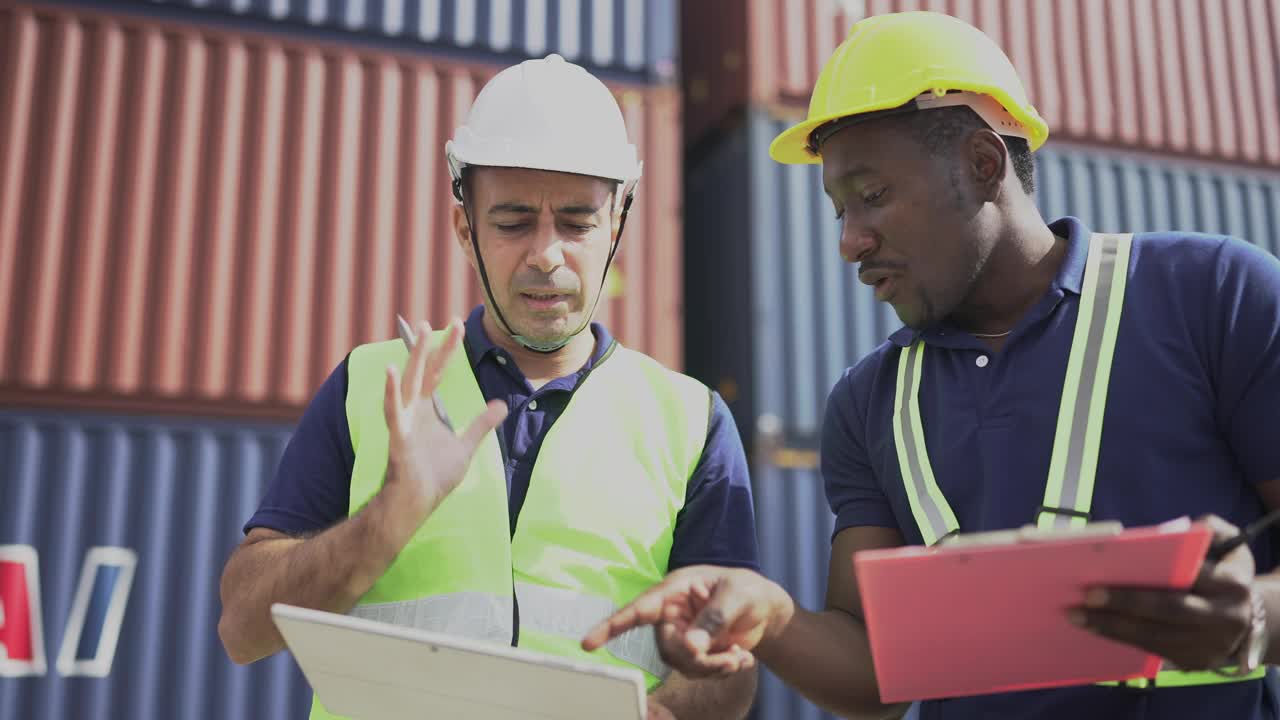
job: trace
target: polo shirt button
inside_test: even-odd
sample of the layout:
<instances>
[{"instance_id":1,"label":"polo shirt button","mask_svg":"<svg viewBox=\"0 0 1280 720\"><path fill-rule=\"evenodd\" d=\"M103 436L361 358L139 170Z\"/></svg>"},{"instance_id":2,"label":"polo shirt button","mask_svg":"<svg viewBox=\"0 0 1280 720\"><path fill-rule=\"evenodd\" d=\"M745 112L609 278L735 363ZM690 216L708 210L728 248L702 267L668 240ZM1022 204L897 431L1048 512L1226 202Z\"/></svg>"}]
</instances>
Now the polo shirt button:
<instances>
[{"instance_id":1,"label":"polo shirt button","mask_svg":"<svg viewBox=\"0 0 1280 720\"><path fill-rule=\"evenodd\" d=\"M532 411L536 411L538 407L538 404L536 400L531 400L528 405L528 409Z\"/></svg>"},{"instance_id":2,"label":"polo shirt button","mask_svg":"<svg viewBox=\"0 0 1280 720\"><path fill-rule=\"evenodd\" d=\"M498 363L505 366L507 364L507 360L504 355L499 354L496 357Z\"/></svg>"},{"instance_id":3,"label":"polo shirt button","mask_svg":"<svg viewBox=\"0 0 1280 720\"><path fill-rule=\"evenodd\" d=\"M980 368L985 368L989 364L989 360L988 356L984 355L980 355L975 359L975 364Z\"/></svg>"}]
</instances>

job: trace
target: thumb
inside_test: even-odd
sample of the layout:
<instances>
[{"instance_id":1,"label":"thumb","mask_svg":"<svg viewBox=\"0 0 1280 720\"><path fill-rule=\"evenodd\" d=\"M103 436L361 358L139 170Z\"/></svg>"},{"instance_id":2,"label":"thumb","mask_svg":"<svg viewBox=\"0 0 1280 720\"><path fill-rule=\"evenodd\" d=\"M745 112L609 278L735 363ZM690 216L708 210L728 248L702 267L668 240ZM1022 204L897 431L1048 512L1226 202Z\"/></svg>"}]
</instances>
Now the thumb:
<instances>
[{"instance_id":1,"label":"thumb","mask_svg":"<svg viewBox=\"0 0 1280 720\"><path fill-rule=\"evenodd\" d=\"M465 451L469 455L473 454L489 432L495 429L507 416L508 409L504 401L494 400L489 402L484 412L472 421L463 433L462 438Z\"/></svg>"},{"instance_id":2,"label":"thumb","mask_svg":"<svg viewBox=\"0 0 1280 720\"><path fill-rule=\"evenodd\" d=\"M736 591L722 580L714 586L706 603L695 617L686 638L693 649L703 652L708 652L715 647L727 646L730 634L736 630L747 629L739 627L745 622L749 625L754 613L750 602L744 593Z\"/></svg>"}]
</instances>

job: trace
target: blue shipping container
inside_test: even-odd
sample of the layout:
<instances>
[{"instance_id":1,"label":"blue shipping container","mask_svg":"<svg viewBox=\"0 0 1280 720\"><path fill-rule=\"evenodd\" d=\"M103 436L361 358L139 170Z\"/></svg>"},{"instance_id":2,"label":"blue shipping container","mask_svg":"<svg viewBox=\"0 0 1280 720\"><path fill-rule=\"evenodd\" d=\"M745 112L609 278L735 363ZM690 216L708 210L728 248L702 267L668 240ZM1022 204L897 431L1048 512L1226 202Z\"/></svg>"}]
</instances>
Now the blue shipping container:
<instances>
[{"instance_id":1,"label":"blue shipping container","mask_svg":"<svg viewBox=\"0 0 1280 720\"><path fill-rule=\"evenodd\" d=\"M677 70L678 20L676 0L99 0L98 4L171 15L175 12L211 20L237 20L266 28L327 32L379 42L389 42L408 49L426 47L472 60L498 58L512 63L553 52L613 79L653 82L674 82Z\"/></svg>"},{"instance_id":2,"label":"blue shipping container","mask_svg":"<svg viewBox=\"0 0 1280 720\"><path fill-rule=\"evenodd\" d=\"M5 615L0 635L6 642L9 660L0 660L0 718L196 718L225 719L305 717L311 691L287 652L243 668L230 663L215 631L220 611L219 580L223 563L241 536L241 526L256 507L289 437L289 428L283 426L0 412L0 585ZM15 659L15 647L28 645Z\"/></svg>"},{"instance_id":3,"label":"blue shipping container","mask_svg":"<svg viewBox=\"0 0 1280 720\"><path fill-rule=\"evenodd\" d=\"M837 255L838 224L822 186L819 166L783 166L767 157L768 142L791 123L762 110L752 110L720 141L696 148L686 172L686 368L725 395L752 454L757 515L764 571L782 584L808 609L821 608L825 592L832 518L816 466L816 447L826 395L844 370L875 348L901 325L889 306L875 302L872 291L857 280L855 268ZM1073 214L1100 231L1186 230L1236 235L1280 254L1280 173L1051 142L1037 156L1037 201L1047 219ZM755 715L763 720L828 717L765 673Z\"/></svg>"}]
</instances>

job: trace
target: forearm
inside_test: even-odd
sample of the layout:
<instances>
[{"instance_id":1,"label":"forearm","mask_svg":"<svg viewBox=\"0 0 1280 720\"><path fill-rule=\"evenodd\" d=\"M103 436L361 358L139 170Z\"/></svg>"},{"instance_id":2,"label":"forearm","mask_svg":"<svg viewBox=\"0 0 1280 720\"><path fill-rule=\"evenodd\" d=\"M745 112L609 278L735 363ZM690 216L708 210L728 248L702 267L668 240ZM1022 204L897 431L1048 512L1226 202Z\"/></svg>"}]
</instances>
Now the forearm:
<instances>
[{"instance_id":1,"label":"forearm","mask_svg":"<svg viewBox=\"0 0 1280 720\"><path fill-rule=\"evenodd\" d=\"M228 562L221 581L222 616L218 626L219 634L232 660L238 663L249 663L279 651L285 645L270 616L270 605L277 602L335 612L346 612L369 590L390 564L412 534L412 530L395 512L393 499L379 494L359 514L307 539L283 538L264 539L238 548Z\"/></svg>"},{"instance_id":2,"label":"forearm","mask_svg":"<svg viewBox=\"0 0 1280 720\"><path fill-rule=\"evenodd\" d=\"M689 678L673 670L667 680L650 694L650 698L662 704L678 719L739 720L747 715L753 702L757 679L757 671L753 668L725 677L713 677L698 679Z\"/></svg>"},{"instance_id":3,"label":"forearm","mask_svg":"<svg viewBox=\"0 0 1280 720\"><path fill-rule=\"evenodd\" d=\"M865 626L853 616L843 611L829 610L816 613L797 608L794 615L781 634L758 647L755 656L784 681L818 705L844 717L870 719L901 717L908 705L883 705L880 700Z\"/></svg>"}]
</instances>

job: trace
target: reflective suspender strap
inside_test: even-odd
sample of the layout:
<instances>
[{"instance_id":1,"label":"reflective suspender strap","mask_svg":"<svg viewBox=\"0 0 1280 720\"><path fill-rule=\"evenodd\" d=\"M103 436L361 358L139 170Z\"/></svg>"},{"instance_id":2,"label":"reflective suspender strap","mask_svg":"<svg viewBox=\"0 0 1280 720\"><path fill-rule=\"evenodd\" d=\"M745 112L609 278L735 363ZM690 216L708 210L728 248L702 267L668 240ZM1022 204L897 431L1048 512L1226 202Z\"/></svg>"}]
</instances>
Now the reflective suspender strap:
<instances>
[{"instance_id":1,"label":"reflective suspender strap","mask_svg":"<svg viewBox=\"0 0 1280 720\"><path fill-rule=\"evenodd\" d=\"M1090 242L1077 319L1068 362L1045 496L1035 522L1042 528L1082 527L1089 519L1109 380L1127 279L1132 234L1092 234ZM958 521L936 482L925 445L918 398L920 390L925 344L918 340L899 354L893 423L895 448L912 512L926 545L932 545L958 529Z\"/></svg>"},{"instance_id":2,"label":"reflective suspender strap","mask_svg":"<svg viewBox=\"0 0 1280 720\"><path fill-rule=\"evenodd\" d=\"M1264 666L1245 676L1235 677L1208 671L1185 672L1174 670L1161 671L1154 680L1146 678L1116 682L1101 682L1096 684L1103 686L1115 686L1138 689L1180 687L1231 683L1261 679L1266 676L1266 667Z\"/></svg>"},{"instance_id":3,"label":"reflective suspender strap","mask_svg":"<svg viewBox=\"0 0 1280 720\"><path fill-rule=\"evenodd\" d=\"M1079 309L1065 379L1044 502L1038 514L1037 525L1042 529L1081 527L1089 520L1110 373L1127 279L1132 234L1094 234L1091 239L1081 293Z\"/></svg>"},{"instance_id":4,"label":"reflective suspender strap","mask_svg":"<svg viewBox=\"0 0 1280 720\"><path fill-rule=\"evenodd\" d=\"M895 445L911 508L926 545L932 545L958 529L958 521L938 486L929 461L919 409L919 394L925 345L918 340L908 347L900 350L893 423Z\"/></svg>"}]
</instances>

